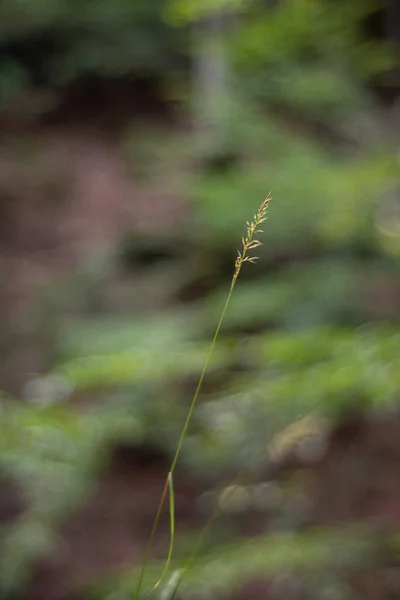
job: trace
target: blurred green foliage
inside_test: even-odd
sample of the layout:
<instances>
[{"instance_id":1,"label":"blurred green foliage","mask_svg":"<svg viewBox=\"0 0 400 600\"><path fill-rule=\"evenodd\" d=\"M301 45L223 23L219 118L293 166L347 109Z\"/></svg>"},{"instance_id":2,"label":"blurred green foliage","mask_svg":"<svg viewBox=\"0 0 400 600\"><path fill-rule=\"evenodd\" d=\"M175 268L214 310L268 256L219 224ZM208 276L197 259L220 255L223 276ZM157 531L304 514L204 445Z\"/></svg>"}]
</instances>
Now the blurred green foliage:
<instances>
[{"instance_id":1,"label":"blurred green foliage","mask_svg":"<svg viewBox=\"0 0 400 600\"><path fill-rule=\"evenodd\" d=\"M132 175L154 189L184 194L192 211L186 227L166 232L133 232L131 241L121 240L120 255L138 268L145 250L157 257L134 284L125 300L105 311L101 300L122 270L121 263L104 260L51 293L68 307L57 319L55 335L56 357L51 372L32 377L22 392L24 402L4 397L1 402L0 472L18 484L24 501L23 513L14 523L1 525L0 593L7 598L23 588L35 560L52 554L61 522L86 502L102 475L115 445L123 443L138 449L147 444L169 455L173 452L232 274L232 265L245 223L270 188L273 194L259 265L245 269L236 289L181 460L203 489L229 472L244 470L261 473L267 460L267 448L280 430L309 413L333 423L354 404L374 414L396 409L400 385L400 342L397 289L400 250L398 220L394 212L400 165L383 131L381 116L366 82L377 82L392 62L388 48L364 36L362 24L376 3L363 1L289 0L273 3L267 8L258 2L216 1L205 2L40 0L36 2L9 0L0 5L0 43L4 53L0 67L0 93L5 100L33 85L55 86L92 74L105 79L142 74L172 85L177 74L188 91L197 49L189 42L192 28L213 10L237 16L224 39L231 73L231 102L219 143L203 144L192 131L127 125L120 137L120 151ZM324 573L325 583L340 550L344 563L367 563L374 551L367 534L350 531L343 536L323 531L292 535L281 534L225 546L216 535L186 582L186 591L198 592L205 577L213 593L254 576L273 576L282 570L301 570L306 578ZM113 593L130 594L136 573L101 583L89 592L96 598L111 598ZM195 290L189 302L184 302L186 290ZM158 300L156 315L147 307ZM38 53L27 58L33 45Z\"/></svg>"},{"instance_id":2,"label":"blurred green foliage","mask_svg":"<svg viewBox=\"0 0 400 600\"><path fill-rule=\"evenodd\" d=\"M69 324L68 359L46 376L32 381L27 391L31 405L17 407L8 401L3 402L0 462L2 471L18 483L28 507L23 519L3 530L2 584L5 592L19 588L28 576L33 559L50 556L57 541L57 530L64 517L90 498L92 488L107 464L106 457L115 443L126 443L139 448L144 442L167 453L172 453L186 414L189 397L182 383L189 373L194 377L201 367L206 347L183 340L189 334L183 323L164 314L163 324L147 322L143 326L144 337L138 336L138 329L112 321L100 328L94 323ZM325 327L298 333L282 332L254 335L245 338L229 336L220 348L209 375L210 391L205 390L184 447L182 464L201 481L210 483L227 471L262 472L267 460L267 449L277 433L300 416L311 414L334 421L349 407L358 406L378 413L393 409L398 397L400 366L398 362L400 339L398 330L382 327L356 330ZM297 568L297 557L301 557L315 576L319 566L311 559L313 542L305 539L306 554L296 549L301 540L295 537L286 543L259 540L260 551L249 541L249 562L242 566L247 576L266 569ZM241 571L233 567L231 549L214 548L219 558L215 564L212 554L206 560L216 570L215 585L219 584L225 568L231 586ZM320 444L307 449L302 434L297 442L299 457L312 463L318 460ZM73 402L94 389L98 401L83 408ZM243 372L229 378L229 384L220 386L221 375L238 365ZM280 457L294 448L290 445L273 449ZM157 336L165 329L165 351L158 345ZM310 433L317 439L326 434L322 428ZM326 547L327 534L321 534L321 544ZM125 586L123 577L119 584L113 580L114 587ZM270 554L265 554L263 543L270 547ZM138 348L130 346L136 338ZM238 552L242 557L243 541Z\"/></svg>"},{"instance_id":3,"label":"blurred green foliage","mask_svg":"<svg viewBox=\"0 0 400 600\"><path fill-rule=\"evenodd\" d=\"M181 583L180 594L187 595L233 593L242 587L247 594L246 584L253 577L258 578L260 573L264 573L272 581L277 593L293 593L293 583L296 590L306 590L310 593L335 593L335 597L347 598L350 590L346 585L338 585L331 568L351 569L362 563L368 562L374 559L377 546L376 536L370 530L353 527L346 531L331 532L328 528L294 536L289 533L272 534L267 538L241 540L240 545L219 545L199 558L195 566ZM133 592L137 572L126 572L119 581L112 579L93 589L89 594L89 599L111 598L117 586L123 598L129 597ZM180 574L178 569L172 572L170 581L165 588L166 593L172 593ZM155 579L162 565L156 563L148 575L148 586ZM157 597L155 592L148 597ZM244 561L243 556L249 557Z\"/></svg>"},{"instance_id":4,"label":"blurred green foliage","mask_svg":"<svg viewBox=\"0 0 400 600\"><path fill-rule=\"evenodd\" d=\"M0 79L5 89L14 87L17 92L22 80L32 84L65 84L86 75L93 75L105 78L122 76L131 74L162 77L164 70L170 71L176 64L176 53L181 44L176 33L166 26L161 16L165 0L156 0L152 2L119 0L115 2L86 0L79 2L68 0L41 0L37 2L3 2L0 8L0 40L3 50L3 62L0 71Z\"/></svg>"},{"instance_id":5,"label":"blurred green foliage","mask_svg":"<svg viewBox=\"0 0 400 600\"><path fill-rule=\"evenodd\" d=\"M393 62L389 49L382 43L366 39L363 30L363 20L380 6L376 1L341 1L334 5L320 0L303 2L288 0L276 3L270 11L263 10L262 4L253 3L245 26L234 33L232 48L240 73L252 90L271 101L283 103L314 119L333 120L338 125L340 120L363 108L366 100L365 93L359 95L358 80L379 77Z\"/></svg>"}]
</instances>

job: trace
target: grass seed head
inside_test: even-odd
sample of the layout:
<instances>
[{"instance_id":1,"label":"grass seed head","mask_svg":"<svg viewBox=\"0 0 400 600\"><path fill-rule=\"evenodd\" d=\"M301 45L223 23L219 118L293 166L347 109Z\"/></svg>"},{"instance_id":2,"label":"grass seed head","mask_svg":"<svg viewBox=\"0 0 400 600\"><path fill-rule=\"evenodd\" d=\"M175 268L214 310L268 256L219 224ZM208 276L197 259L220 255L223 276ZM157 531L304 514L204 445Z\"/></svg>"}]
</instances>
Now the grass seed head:
<instances>
[{"instance_id":1,"label":"grass seed head","mask_svg":"<svg viewBox=\"0 0 400 600\"><path fill-rule=\"evenodd\" d=\"M259 225L267 220L267 209L272 195L269 193L260 206L258 210L255 214L251 222L246 221L246 234L241 238L242 248L238 253L235 264L234 274L232 280L232 286L234 285L244 262L249 262L254 264L258 259L260 257L253 256L249 256L250 251L262 245L260 241L253 236L263 232L262 230L258 229Z\"/></svg>"}]
</instances>

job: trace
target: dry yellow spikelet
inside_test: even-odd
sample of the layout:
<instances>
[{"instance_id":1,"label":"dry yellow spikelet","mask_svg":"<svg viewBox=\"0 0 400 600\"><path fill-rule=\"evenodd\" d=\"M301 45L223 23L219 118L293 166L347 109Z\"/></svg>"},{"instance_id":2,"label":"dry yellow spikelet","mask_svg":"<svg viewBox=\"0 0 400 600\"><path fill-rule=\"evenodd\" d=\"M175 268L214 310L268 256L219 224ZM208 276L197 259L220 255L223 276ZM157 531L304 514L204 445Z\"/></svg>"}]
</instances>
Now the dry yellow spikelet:
<instances>
[{"instance_id":1,"label":"dry yellow spikelet","mask_svg":"<svg viewBox=\"0 0 400 600\"><path fill-rule=\"evenodd\" d=\"M329 432L329 420L310 414L293 422L275 435L267 448L268 458L274 462L278 462L293 454L301 443L312 438L317 439L326 439Z\"/></svg>"},{"instance_id":2,"label":"dry yellow spikelet","mask_svg":"<svg viewBox=\"0 0 400 600\"><path fill-rule=\"evenodd\" d=\"M255 256L249 256L249 252L262 245L262 244L259 240L255 239L255 235L263 232L258 227L267 220L267 209L272 195L269 193L260 206L257 212L254 216L251 222L246 221L246 235L242 237L242 249L238 253L235 263L235 268L232 280L232 287L233 287L238 277L242 265L246 262L255 263L259 257Z\"/></svg>"}]
</instances>

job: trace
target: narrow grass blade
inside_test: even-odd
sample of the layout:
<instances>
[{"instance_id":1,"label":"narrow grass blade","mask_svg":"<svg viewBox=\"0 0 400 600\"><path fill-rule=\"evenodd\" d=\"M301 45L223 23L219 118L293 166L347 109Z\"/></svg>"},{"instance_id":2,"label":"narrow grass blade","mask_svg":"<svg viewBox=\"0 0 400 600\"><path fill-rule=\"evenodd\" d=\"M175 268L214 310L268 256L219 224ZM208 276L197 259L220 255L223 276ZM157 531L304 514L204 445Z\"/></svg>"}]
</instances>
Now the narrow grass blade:
<instances>
[{"instance_id":1,"label":"narrow grass blade","mask_svg":"<svg viewBox=\"0 0 400 600\"><path fill-rule=\"evenodd\" d=\"M138 580L134 600L139 600L140 593L144 577L145 572L151 551L167 492L169 488L169 482L175 469L182 447L197 401L202 384L217 341L222 324L238 277L242 267L245 262L255 262L259 258L249 256L249 252L261 244L254 236L262 231L258 229L259 225L267 220L267 210L272 194L268 194L253 217L253 221L246 223L246 235L242 237L242 249L238 253L235 263L234 271L229 292L216 329L191 403L189 409L178 443L166 481L154 521ZM172 553L171 546L169 551Z\"/></svg>"},{"instance_id":2,"label":"narrow grass blade","mask_svg":"<svg viewBox=\"0 0 400 600\"><path fill-rule=\"evenodd\" d=\"M173 600L176 596L180 584L184 576L188 573L195 561L207 534L219 514L221 508L217 503L211 515L206 522L196 540L194 544L193 548L180 572L180 576L177 580L172 594L169 598L169 600ZM230 485L230 491L224 500L224 504L228 501L238 488L242 482L242 477L237 477Z\"/></svg>"},{"instance_id":3,"label":"narrow grass blade","mask_svg":"<svg viewBox=\"0 0 400 600\"><path fill-rule=\"evenodd\" d=\"M170 542L168 555L165 564L164 569L160 578L154 586L153 590L157 588L160 584L165 576L168 570L171 561L173 550L175 534L175 504L174 497L173 476L171 471L168 475L168 480L170 507Z\"/></svg>"}]
</instances>

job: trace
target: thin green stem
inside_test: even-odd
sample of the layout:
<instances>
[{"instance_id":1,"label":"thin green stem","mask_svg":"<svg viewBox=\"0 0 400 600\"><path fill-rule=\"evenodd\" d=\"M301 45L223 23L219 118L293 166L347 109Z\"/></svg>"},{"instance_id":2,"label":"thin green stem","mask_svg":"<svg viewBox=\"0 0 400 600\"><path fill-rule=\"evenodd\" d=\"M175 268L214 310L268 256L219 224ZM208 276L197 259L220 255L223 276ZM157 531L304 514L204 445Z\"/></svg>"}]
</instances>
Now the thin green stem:
<instances>
[{"instance_id":1,"label":"thin green stem","mask_svg":"<svg viewBox=\"0 0 400 600\"><path fill-rule=\"evenodd\" d=\"M140 592L142 586L146 568L150 555L154 540L155 534L157 529L161 514L163 506L167 493L169 485L169 475L166 480L157 511L153 524L149 539L143 561L134 598L135 600L139 600L139 596Z\"/></svg>"},{"instance_id":2,"label":"thin green stem","mask_svg":"<svg viewBox=\"0 0 400 600\"><path fill-rule=\"evenodd\" d=\"M159 522L169 486L170 477L172 478L181 450L195 407L204 378L212 356L221 327L229 304L236 281L236 277L232 282L230 289L215 332L196 388L179 440L164 487L153 525L144 557L135 593L134 600L139 600L139 595L142 587L143 581Z\"/></svg>"},{"instance_id":3,"label":"thin green stem","mask_svg":"<svg viewBox=\"0 0 400 600\"><path fill-rule=\"evenodd\" d=\"M233 281L228 295L219 321L206 358L203 369L198 382L186 419L171 466L170 472L173 473L173 472L177 463L187 430L191 420L202 384L209 364L211 359L218 336L232 295L235 283Z\"/></svg>"},{"instance_id":4,"label":"thin green stem","mask_svg":"<svg viewBox=\"0 0 400 600\"><path fill-rule=\"evenodd\" d=\"M206 522L196 540L193 546L192 551L188 557L180 573L180 575L172 594L170 600L174 599L178 590L181 581L191 568L201 548L205 537L219 513L220 509L219 505L217 503L211 515ZM231 491L225 499L225 503L226 503L239 486L241 478L239 477L230 483Z\"/></svg>"},{"instance_id":5,"label":"thin green stem","mask_svg":"<svg viewBox=\"0 0 400 600\"><path fill-rule=\"evenodd\" d=\"M139 600L139 596L148 562L153 544L155 535L160 519L168 488L174 472L188 428L197 402L198 397L207 369L211 359L218 336L238 277L242 266L246 262L255 262L258 258L249 256L249 252L262 244L253 237L260 231L256 228L267 219L266 214L271 195L269 193L257 211L252 222L247 222L247 232L245 237L242 237L242 251L238 253L235 263L235 268L230 288L204 364L180 437L164 487L146 550L135 593L134 600ZM169 562L172 552L172 547L170 546L169 556L168 560ZM174 535L171 529L171 537Z\"/></svg>"},{"instance_id":6,"label":"thin green stem","mask_svg":"<svg viewBox=\"0 0 400 600\"><path fill-rule=\"evenodd\" d=\"M172 473L170 472L168 475L169 492L170 502L170 543L168 555L164 567L162 574L160 578L154 586L153 589L155 589L159 586L168 570L171 560L173 551L175 535L175 508L174 493Z\"/></svg>"}]
</instances>

